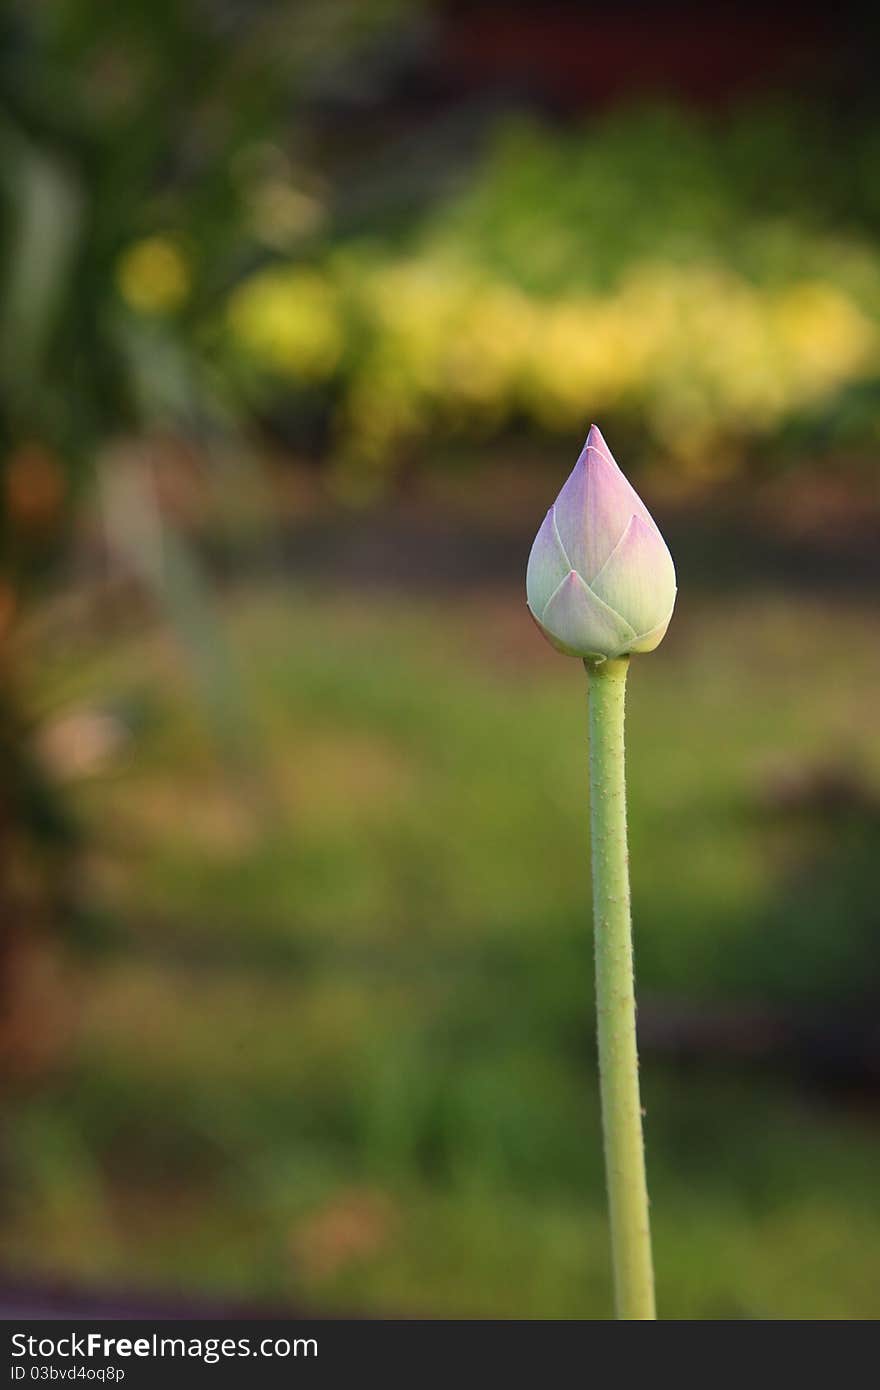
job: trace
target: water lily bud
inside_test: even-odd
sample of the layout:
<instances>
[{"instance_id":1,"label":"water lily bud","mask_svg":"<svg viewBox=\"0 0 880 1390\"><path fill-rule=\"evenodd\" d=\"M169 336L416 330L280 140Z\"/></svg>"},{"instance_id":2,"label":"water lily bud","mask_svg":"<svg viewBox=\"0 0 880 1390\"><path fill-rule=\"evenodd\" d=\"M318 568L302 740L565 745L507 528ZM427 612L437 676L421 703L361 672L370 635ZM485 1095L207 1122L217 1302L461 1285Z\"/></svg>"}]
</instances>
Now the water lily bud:
<instances>
[{"instance_id":1,"label":"water lily bud","mask_svg":"<svg viewBox=\"0 0 880 1390\"><path fill-rule=\"evenodd\" d=\"M671 618L676 592L675 568L668 549L649 512L616 463L598 428L593 424L580 457L541 526L530 553L526 580L528 607L547 638L559 651L573 656L603 659L652 650L661 642Z\"/></svg>"}]
</instances>

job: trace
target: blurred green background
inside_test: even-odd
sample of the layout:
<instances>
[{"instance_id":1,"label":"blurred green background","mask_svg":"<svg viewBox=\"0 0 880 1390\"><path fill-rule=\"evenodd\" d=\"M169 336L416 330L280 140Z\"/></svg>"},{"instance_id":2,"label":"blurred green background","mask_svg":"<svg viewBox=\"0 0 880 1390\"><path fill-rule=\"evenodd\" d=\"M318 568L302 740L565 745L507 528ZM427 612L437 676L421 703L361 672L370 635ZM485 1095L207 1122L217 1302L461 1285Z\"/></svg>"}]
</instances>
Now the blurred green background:
<instances>
[{"instance_id":1,"label":"blurred green background","mask_svg":"<svg viewBox=\"0 0 880 1390\"><path fill-rule=\"evenodd\" d=\"M880 848L880 548L880 116L854 7L769 14L747 3L733 25L688 6L231 0L10 0L0 21L0 979L0 1296L17 1285L192 1299L394 1316L608 1317L610 1295L593 1034L583 673L542 644L524 608L524 565L533 533L595 419L667 534L680 571L678 612L663 647L630 675L629 776L642 1065L661 1317L876 1318L880 1283L880 952L874 870Z\"/></svg>"}]
</instances>

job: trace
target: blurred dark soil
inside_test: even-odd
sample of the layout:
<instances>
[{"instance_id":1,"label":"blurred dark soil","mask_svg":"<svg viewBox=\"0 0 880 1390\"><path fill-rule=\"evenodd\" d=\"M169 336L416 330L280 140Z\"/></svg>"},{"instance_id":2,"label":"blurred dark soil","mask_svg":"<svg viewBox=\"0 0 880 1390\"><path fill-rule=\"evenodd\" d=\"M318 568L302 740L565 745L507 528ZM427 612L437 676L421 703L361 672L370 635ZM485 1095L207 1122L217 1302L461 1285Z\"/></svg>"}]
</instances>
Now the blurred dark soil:
<instances>
[{"instance_id":1,"label":"blurred dark soil","mask_svg":"<svg viewBox=\"0 0 880 1390\"><path fill-rule=\"evenodd\" d=\"M537 525L565 476L566 464L554 469L486 468L463 479L432 475L418 478L372 507L354 510L331 505L317 495L292 507L279 506L274 545L267 546L265 533L240 542L229 536L204 540L205 552L217 572L230 578L243 571L274 569L291 576L347 584L424 590L487 583L521 586L526 559ZM655 486L639 484L675 555L680 582L707 591L746 591L778 587L822 594L880 590L880 495L862 477L856 487L848 469L828 478L791 475L750 487L742 484L691 492L686 498L665 495Z\"/></svg>"}]
</instances>

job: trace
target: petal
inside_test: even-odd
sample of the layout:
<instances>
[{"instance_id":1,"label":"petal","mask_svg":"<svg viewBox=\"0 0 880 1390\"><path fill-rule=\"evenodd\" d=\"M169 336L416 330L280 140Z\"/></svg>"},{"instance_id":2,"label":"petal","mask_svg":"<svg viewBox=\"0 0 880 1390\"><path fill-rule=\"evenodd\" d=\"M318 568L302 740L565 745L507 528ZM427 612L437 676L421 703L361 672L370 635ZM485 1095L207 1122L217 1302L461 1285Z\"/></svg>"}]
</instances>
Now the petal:
<instances>
[{"instance_id":1,"label":"petal","mask_svg":"<svg viewBox=\"0 0 880 1390\"><path fill-rule=\"evenodd\" d=\"M534 615L540 616L553 593L571 569L559 538L554 516L554 508L550 508L537 534L530 553L527 567L526 582L527 600Z\"/></svg>"},{"instance_id":2,"label":"petal","mask_svg":"<svg viewBox=\"0 0 880 1390\"><path fill-rule=\"evenodd\" d=\"M555 503L555 519L560 540L571 565L589 585L608 559L622 535L632 515L639 515L647 525L656 529L650 514L613 459L598 431L594 426L575 467ZM589 440L597 438L601 443L601 448Z\"/></svg>"},{"instance_id":3,"label":"petal","mask_svg":"<svg viewBox=\"0 0 880 1390\"><path fill-rule=\"evenodd\" d=\"M639 637L629 646L629 651L635 653L646 653L655 649L664 637L672 617L672 608L666 618L652 630Z\"/></svg>"},{"instance_id":4,"label":"petal","mask_svg":"<svg viewBox=\"0 0 880 1390\"><path fill-rule=\"evenodd\" d=\"M676 592L675 570L668 548L653 524L649 525L638 515L632 515L620 540L590 586L596 595L626 619L636 633L649 634L670 616Z\"/></svg>"},{"instance_id":5,"label":"petal","mask_svg":"<svg viewBox=\"0 0 880 1390\"><path fill-rule=\"evenodd\" d=\"M540 618L540 624L552 643L567 654L578 656L615 656L637 636L631 626L592 592L576 572L571 571L554 592Z\"/></svg>"},{"instance_id":6,"label":"petal","mask_svg":"<svg viewBox=\"0 0 880 1390\"><path fill-rule=\"evenodd\" d=\"M613 463L615 462L612 454L597 425L591 423L591 425L584 448L593 448L602 453Z\"/></svg>"}]
</instances>

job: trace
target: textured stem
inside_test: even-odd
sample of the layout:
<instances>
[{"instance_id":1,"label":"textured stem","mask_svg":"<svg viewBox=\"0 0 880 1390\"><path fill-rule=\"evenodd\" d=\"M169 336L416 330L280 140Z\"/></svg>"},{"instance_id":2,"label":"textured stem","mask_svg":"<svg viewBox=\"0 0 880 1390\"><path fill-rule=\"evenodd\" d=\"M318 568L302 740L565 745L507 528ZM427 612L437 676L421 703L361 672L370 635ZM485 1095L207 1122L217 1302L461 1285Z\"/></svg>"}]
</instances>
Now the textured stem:
<instances>
[{"instance_id":1,"label":"textured stem","mask_svg":"<svg viewBox=\"0 0 880 1390\"><path fill-rule=\"evenodd\" d=\"M598 1043L604 1144L617 1318L629 1320L648 1320L656 1318L637 1053L627 841L624 740L624 706L628 658L586 664L589 676L589 747L592 865Z\"/></svg>"}]
</instances>

